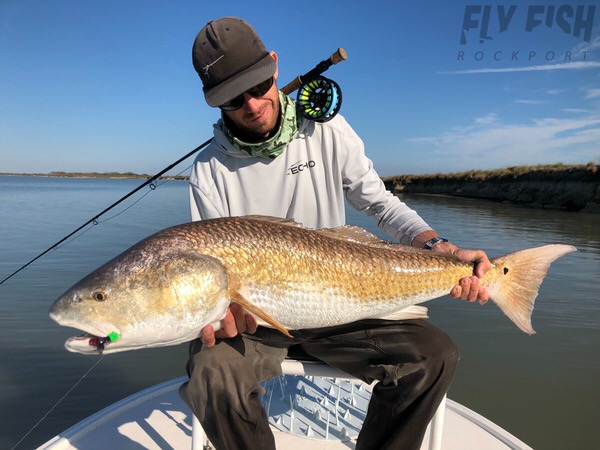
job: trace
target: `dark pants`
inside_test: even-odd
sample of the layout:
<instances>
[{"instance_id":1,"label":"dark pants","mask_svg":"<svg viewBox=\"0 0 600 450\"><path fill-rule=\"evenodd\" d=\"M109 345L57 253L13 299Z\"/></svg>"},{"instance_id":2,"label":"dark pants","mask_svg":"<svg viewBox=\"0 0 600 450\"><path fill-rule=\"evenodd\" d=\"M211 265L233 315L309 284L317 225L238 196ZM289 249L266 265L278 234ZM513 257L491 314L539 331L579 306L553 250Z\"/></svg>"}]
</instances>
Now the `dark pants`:
<instances>
[{"instance_id":1,"label":"dark pants","mask_svg":"<svg viewBox=\"0 0 600 450\"><path fill-rule=\"evenodd\" d=\"M191 342L187 369L190 380L180 388L180 395L196 415L214 446L221 450L275 449L274 439L259 400L262 389L258 382L281 374L281 363L288 352L291 357L312 357L368 383L377 380L362 429L358 437L356 449L385 449L404 450L419 449L428 424L449 387L458 361L458 351L448 336L424 320L387 321L383 320L364 320L345 325L316 329L293 331L293 341L270 328L260 327L256 334L220 341L212 348L203 348L199 340Z\"/></svg>"}]
</instances>

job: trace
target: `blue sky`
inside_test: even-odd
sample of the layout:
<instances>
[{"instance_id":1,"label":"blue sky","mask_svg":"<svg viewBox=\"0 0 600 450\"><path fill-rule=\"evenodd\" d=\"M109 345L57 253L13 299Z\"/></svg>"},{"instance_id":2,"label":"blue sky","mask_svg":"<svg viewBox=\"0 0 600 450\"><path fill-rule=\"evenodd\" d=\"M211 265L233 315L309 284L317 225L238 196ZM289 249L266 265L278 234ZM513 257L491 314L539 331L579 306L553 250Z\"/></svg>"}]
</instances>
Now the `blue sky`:
<instances>
[{"instance_id":1,"label":"blue sky","mask_svg":"<svg viewBox=\"0 0 600 450\"><path fill-rule=\"evenodd\" d=\"M340 46L348 52L348 60L331 68L326 74L339 83L343 93L342 113L365 142L367 153L381 175L450 172L527 164L600 162L600 4L591 12L589 2L527 0L516 2L437 1L422 2L325 0L319 2L162 0L0 0L0 172L107 171L156 173L210 137L219 112L205 105L199 80L191 64L191 46L198 31L208 20L232 14L252 22L268 48L279 54L279 86L310 69ZM173 172L186 169L189 160ZM463 24L465 43L460 43Z\"/></svg>"}]
</instances>

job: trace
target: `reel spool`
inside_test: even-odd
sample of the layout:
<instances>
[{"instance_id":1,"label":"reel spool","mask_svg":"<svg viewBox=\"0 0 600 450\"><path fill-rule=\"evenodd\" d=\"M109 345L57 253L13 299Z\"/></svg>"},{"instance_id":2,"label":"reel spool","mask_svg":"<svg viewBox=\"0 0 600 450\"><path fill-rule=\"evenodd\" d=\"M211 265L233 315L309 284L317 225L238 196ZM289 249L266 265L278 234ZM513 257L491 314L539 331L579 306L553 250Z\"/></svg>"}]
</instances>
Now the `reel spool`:
<instances>
[{"instance_id":1,"label":"reel spool","mask_svg":"<svg viewBox=\"0 0 600 450\"><path fill-rule=\"evenodd\" d=\"M317 76L306 83L299 88L296 99L298 112L304 117L310 120L321 122L325 122L330 120L339 112L342 101L342 95L340 87L335 81L321 76Z\"/></svg>"}]
</instances>

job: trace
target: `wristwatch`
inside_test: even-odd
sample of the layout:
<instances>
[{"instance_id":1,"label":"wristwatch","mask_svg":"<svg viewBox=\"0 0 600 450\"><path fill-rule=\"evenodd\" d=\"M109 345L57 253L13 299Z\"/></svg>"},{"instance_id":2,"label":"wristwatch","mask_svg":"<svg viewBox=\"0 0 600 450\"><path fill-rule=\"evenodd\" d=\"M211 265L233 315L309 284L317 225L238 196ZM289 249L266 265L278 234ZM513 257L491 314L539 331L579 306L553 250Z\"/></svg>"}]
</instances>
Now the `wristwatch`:
<instances>
[{"instance_id":1,"label":"wristwatch","mask_svg":"<svg viewBox=\"0 0 600 450\"><path fill-rule=\"evenodd\" d=\"M425 243L423 248L428 250L432 250L436 244L443 242L450 242L446 238L439 236L438 236L429 240Z\"/></svg>"}]
</instances>

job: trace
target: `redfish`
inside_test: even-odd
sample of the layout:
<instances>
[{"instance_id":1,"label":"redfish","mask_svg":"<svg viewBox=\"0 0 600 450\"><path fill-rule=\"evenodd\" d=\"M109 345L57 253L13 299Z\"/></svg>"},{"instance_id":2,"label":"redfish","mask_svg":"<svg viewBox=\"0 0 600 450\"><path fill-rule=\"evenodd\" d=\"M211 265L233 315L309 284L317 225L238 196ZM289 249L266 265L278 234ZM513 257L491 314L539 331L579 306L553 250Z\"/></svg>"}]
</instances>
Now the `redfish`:
<instances>
[{"instance_id":1,"label":"redfish","mask_svg":"<svg viewBox=\"0 0 600 450\"><path fill-rule=\"evenodd\" d=\"M473 274L473 264L463 262L453 255L409 247L384 241L358 227L347 226L334 229L312 230L288 220L257 216L214 219L188 223L163 230L141 241L79 281L55 302L50 309L50 317L61 325L79 329L90 334L69 339L65 345L68 350L83 353L110 353L141 348L172 345L195 339L206 324L218 324L230 302L238 303L268 324L288 335L290 330L331 326L363 319L402 316L408 307L447 295L460 278ZM565 254L577 250L573 246L557 244L523 250L492 259L492 268L479 282L487 287L491 299L523 331L532 335L531 315L538 290L552 262Z\"/></svg>"}]
</instances>

